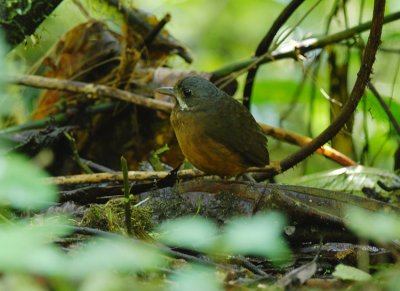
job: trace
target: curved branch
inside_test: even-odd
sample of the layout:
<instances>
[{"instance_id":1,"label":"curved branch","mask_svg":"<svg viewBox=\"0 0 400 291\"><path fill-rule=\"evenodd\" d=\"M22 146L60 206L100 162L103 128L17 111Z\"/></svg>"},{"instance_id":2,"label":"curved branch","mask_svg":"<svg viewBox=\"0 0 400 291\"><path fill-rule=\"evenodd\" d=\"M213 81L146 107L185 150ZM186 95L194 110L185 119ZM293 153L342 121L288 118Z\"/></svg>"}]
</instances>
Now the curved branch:
<instances>
[{"instance_id":1,"label":"curved branch","mask_svg":"<svg viewBox=\"0 0 400 291\"><path fill-rule=\"evenodd\" d=\"M259 44L257 48L254 56L258 57L262 55L268 51L271 44L275 36L281 27L304 1L305 0L292 0L285 8L278 17L275 21L270 29L262 40ZM249 109L250 103L250 99L252 94L252 90L255 77L259 67L258 65L257 65L249 70L246 78L244 91L243 96L243 105Z\"/></svg>"},{"instance_id":2,"label":"curved branch","mask_svg":"<svg viewBox=\"0 0 400 291\"><path fill-rule=\"evenodd\" d=\"M375 0L374 5L374 10L371 28L367 44L361 63L361 67L358 73L357 79L353 88L349 99L336 119L317 137L298 151L293 154L282 161L280 165L282 172L292 167L302 161L335 136L340 130L355 110L363 94L371 73L376 54L379 46L384 19L385 0Z\"/></svg>"}]
</instances>

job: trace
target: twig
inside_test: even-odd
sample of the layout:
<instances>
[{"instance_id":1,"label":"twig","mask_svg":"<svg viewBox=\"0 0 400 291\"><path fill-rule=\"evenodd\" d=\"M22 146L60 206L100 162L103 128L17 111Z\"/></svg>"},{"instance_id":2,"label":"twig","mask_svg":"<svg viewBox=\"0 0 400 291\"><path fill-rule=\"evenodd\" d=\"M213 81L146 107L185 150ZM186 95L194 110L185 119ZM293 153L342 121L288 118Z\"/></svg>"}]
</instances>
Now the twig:
<instances>
[{"instance_id":1,"label":"twig","mask_svg":"<svg viewBox=\"0 0 400 291\"><path fill-rule=\"evenodd\" d=\"M317 90L317 86L316 82L312 82L311 85L310 97L309 104L309 111L308 115L309 117L307 123L308 123L307 128L307 134L311 137L313 136L312 125L312 116L314 116L314 111L316 96ZM317 57L316 64L312 71L311 78L313 80L315 80L318 75L319 70L321 66L321 55L320 53Z\"/></svg>"},{"instance_id":2,"label":"twig","mask_svg":"<svg viewBox=\"0 0 400 291\"><path fill-rule=\"evenodd\" d=\"M322 0L317 0L295 24L288 29L290 30L287 31L285 36L281 38L278 38L274 44L273 49L274 49L280 46L287 38L290 35L294 32L296 28L300 26L301 24L315 8L319 5Z\"/></svg>"},{"instance_id":3,"label":"twig","mask_svg":"<svg viewBox=\"0 0 400 291\"><path fill-rule=\"evenodd\" d=\"M387 115L393 126L397 132L400 137L400 126L396 119L393 115L389 108L386 104L374 85L370 82L368 82L368 86L371 91L376 98Z\"/></svg>"},{"instance_id":4,"label":"twig","mask_svg":"<svg viewBox=\"0 0 400 291\"><path fill-rule=\"evenodd\" d=\"M86 19L92 19L92 17L91 17L89 12L88 11L84 6L80 0L72 0L72 1Z\"/></svg>"},{"instance_id":5,"label":"twig","mask_svg":"<svg viewBox=\"0 0 400 291\"><path fill-rule=\"evenodd\" d=\"M0 135L3 134L18 132L26 130L35 129L44 127L48 124L60 124L67 121L71 117L78 113L78 111L70 110L74 113L61 113L51 116L35 121L28 122L23 124L2 129L0 129ZM106 103L98 104L89 106L85 108L84 113L93 114L112 110L117 106L116 102L108 102Z\"/></svg>"},{"instance_id":6,"label":"twig","mask_svg":"<svg viewBox=\"0 0 400 291\"><path fill-rule=\"evenodd\" d=\"M281 27L289 18L304 1L305 0L293 0L288 4L275 21L270 29L258 46L255 53L254 57L259 57L269 51L269 47L270 47L275 36ZM256 66L250 69L246 77L245 86L243 94L243 105L249 108L250 102L250 98L252 94L253 83L259 66L258 63Z\"/></svg>"},{"instance_id":7,"label":"twig","mask_svg":"<svg viewBox=\"0 0 400 291\"><path fill-rule=\"evenodd\" d=\"M59 185L70 185L86 183L116 182L120 182L124 180L121 172L116 172L114 173L103 173L85 174L66 176L60 176L56 177L48 178L48 183L53 183ZM156 172L134 171L128 171L128 179L135 181L145 181L165 178L170 173L166 171ZM190 178L204 176L204 173L197 170L183 170L178 172L178 178Z\"/></svg>"},{"instance_id":8,"label":"twig","mask_svg":"<svg viewBox=\"0 0 400 291\"><path fill-rule=\"evenodd\" d=\"M236 261L249 270L255 274L268 278L271 277L271 276L259 268L246 258L242 256L236 256L231 259L235 264L235 260Z\"/></svg>"},{"instance_id":9,"label":"twig","mask_svg":"<svg viewBox=\"0 0 400 291\"><path fill-rule=\"evenodd\" d=\"M81 159L79 155L78 148L77 150L76 142L75 138L66 131L64 131L64 135L68 141L72 152L73 159L82 170L86 173L93 173L93 172Z\"/></svg>"},{"instance_id":10,"label":"twig","mask_svg":"<svg viewBox=\"0 0 400 291\"><path fill-rule=\"evenodd\" d=\"M149 98L130 92L112 88L108 86L90 83L86 83L77 81L63 80L32 75L23 75L21 76L8 77L7 81L11 83L39 88L51 89L84 94L92 98L103 96L121 100L141 106L156 110L160 110L166 112L170 112L173 106L172 103L162 101Z\"/></svg>"},{"instance_id":11,"label":"twig","mask_svg":"<svg viewBox=\"0 0 400 291\"><path fill-rule=\"evenodd\" d=\"M395 185L389 186L387 185L383 182L379 180L378 179L377 183L382 189L388 192L391 192L395 191L400 190L400 185Z\"/></svg>"},{"instance_id":12,"label":"twig","mask_svg":"<svg viewBox=\"0 0 400 291\"><path fill-rule=\"evenodd\" d=\"M331 9L330 13L328 15L326 22L325 32L323 33L328 34L329 32L329 31L333 18L336 17L339 10L339 0L335 0ZM361 23L360 21L359 24Z\"/></svg>"},{"instance_id":13,"label":"twig","mask_svg":"<svg viewBox=\"0 0 400 291\"><path fill-rule=\"evenodd\" d=\"M305 70L307 71L303 74L301 83L297 85L297 87L294 93L291 98L290 103L284 111L280 115L279 122L279 126L282 127L283 123L290 115L296 106L301 95L304 89L308 75L309 75L308 72L314 67L310 66Z\"/></svg>"},{"instance_id":14,"label":"twig","mask_svg":"<svg viewBox=\"0 0 400 291\"><path fill-rule=\"evenodd\" d=\"M148 47L155 39L159 33L160 33L163 28L171 19L171 16L168 12L157 24L149 33L144 39L141 45L140 44L139 50L143 49L144 47Z\"/></svg>"},{"instance_id":15,"label":"twig","mask_svg":"<svg viewBox=\"0 0 400 291\"><path fill-rule=\"evenodd\" d=\"M6 128L2 129L0 129L0 135L4 134L8 134L22 131L27 130L41 128L46 126L47 124L52 123L59 124L64 122L68 119L68 115L64 113L62 113L56 115L39 120L35 121L33 121L19 125Z\"/></svg>"},{"instance_id":16,"label":"twig","mask_svg":"<svg viewBox=\"0 0 400 291\"><path fill-rule=\"evenodd\" d=\"M125 218L125 222L126 228L128 235L132 235L131 214L130 190L130 187L128 177L128 168L127 161L122 155L121 160L121 167L123 175L124 187L124 194Z\"/></svg>"},{"instance_id":17,"label":"twig","mask_svg":"<svg viewBox=\"0 0 400 291\"><path fill-rule=\"evenodd\" d=\"M69 201L73 201L81 205L86 205L92 203L99 203L99 199L106 199L110 197L121 196L122 190L122 185L105 185L103 183L99 185L92 185L84 187L81 187L77 189L61 191L58 192L59 202L61 203Z\"/></svg>"},{"instance_id":18,"label":"twig","mask_svg":"<svg viewBox=\"0 0 400 291\"><path fill-rule=\"evenodd\" d=\"M80 158L83 163L92 169L102 172L107 172L112 173L116 172L116 171L112 169L94 162L90 160L85 159L81 157L82 158Z\"/></svg>"},{"instance_id":19,"label":"twig","mask_svg":"<svg viewBox=\"0 0 400 291\"><path fill-rule=\"evenodd\" d=\"M385 0L376 0L374 3L374 8L372 24L368 40L361 64L357 79L353 88L349 99L343 107L341 112L333 122L317 137L298 151L285 159L281 163L281 169L284 171L292 167L302 161L316 150L327 142L338 133L343 126L353 113L362 97L370 75L372 70L372 66L375 60L376 53L379 47L381 34L384 21L384 16Z\"/></svg>"}]
</instances>

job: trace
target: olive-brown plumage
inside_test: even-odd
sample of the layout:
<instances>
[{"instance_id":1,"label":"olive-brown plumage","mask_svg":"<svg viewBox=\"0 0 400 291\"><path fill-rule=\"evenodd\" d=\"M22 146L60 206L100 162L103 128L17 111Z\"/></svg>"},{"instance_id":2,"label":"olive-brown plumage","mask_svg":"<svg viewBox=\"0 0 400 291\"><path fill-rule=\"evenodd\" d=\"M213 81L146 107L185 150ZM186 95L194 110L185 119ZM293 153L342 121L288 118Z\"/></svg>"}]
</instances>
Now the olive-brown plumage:
<instances>
[{"instance_id":1,"label":"olive-brown plumage","mask_svg":"<svg viewBox=\"0 0 400 291\"><path fill-rule=\"evenodd\" d=\"M197 168L209 174L215 174L221 176L237 176L250 167L263 167L269 163L269 155L267 149L267 140L260 127L251 114L244 106L221 90L208 80L198 76L191 76L182 79L172 88L161 88L157 90L162 93L175 96L177 101L170 118L179 144L185 157Z\"/></svg>"}]
</instances>

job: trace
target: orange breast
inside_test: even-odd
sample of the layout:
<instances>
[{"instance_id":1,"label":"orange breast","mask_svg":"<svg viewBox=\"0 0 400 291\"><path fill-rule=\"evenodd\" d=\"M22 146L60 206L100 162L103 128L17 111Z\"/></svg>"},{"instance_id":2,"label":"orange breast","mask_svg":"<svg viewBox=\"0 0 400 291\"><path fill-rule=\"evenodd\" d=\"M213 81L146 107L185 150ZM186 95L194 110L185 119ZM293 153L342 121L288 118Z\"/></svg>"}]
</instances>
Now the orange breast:
<instances>
[{"instance_id":1,"label":"orange breast","mask_svg":"<svg viewBox=\"0 0 400 291\"><path fill-rule=\"evenodd\" d=\"M213 174L221 176L236 176L244 172L248 167L242 161L239 154L234 152L224 145L213 140L206 134L206 130L202 127L201 120L201 113L196 113L196 116L192 116L190 112L181 111L175 112L174 110L171 116L171 122L181 149L186 158L197 168L209 174Z\"/></svg>"}]
</instances>

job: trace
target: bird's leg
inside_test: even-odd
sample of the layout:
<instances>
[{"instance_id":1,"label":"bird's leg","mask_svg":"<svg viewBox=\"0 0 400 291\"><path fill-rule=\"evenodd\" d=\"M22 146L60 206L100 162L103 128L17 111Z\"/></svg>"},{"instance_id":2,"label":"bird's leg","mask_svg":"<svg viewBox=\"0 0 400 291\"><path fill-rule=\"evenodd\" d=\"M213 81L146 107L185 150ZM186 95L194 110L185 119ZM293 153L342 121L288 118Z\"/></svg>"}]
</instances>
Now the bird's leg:
<instances>
[{"instance_id":1,"label":"bird's leg","mask_svg":"<svg viewBox=\"0 0 400 291\"><path fill-rule=\"evenodd\" d=\"M241 174L237 176L236 176L235 180L239 180L241 178L246 181L253 182L253 183L257 183L257 182L250 173L243 173Z\"/></svg>"}]
</instances>

